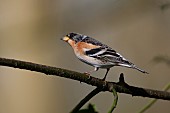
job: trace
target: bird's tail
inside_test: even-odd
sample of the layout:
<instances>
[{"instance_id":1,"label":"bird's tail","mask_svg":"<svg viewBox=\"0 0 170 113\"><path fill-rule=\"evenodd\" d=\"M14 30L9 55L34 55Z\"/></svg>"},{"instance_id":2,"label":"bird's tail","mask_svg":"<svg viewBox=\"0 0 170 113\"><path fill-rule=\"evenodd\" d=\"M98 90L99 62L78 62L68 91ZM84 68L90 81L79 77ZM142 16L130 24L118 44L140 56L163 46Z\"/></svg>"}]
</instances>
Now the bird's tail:
<instances>
[{"instance_id":1,"label":"bird's tail","mask_svg":"<svg viewBox=\"0 0 170 113\"><path fill-rule=\"evenodd\" d=\"M134 65L133 64L132 68L137 70L143 73L148 74L150 74L144 70L141 69Z\"/></svg>"},{"instance_id":2,"label":"bird's tail","mask_svg":"<svg viewBox=\"0 0 170 113\"><path fill-rule=\"evenodd\" d=\"M122 66L135 69L143 73L148 74L150 74L144 70L143 70L139 68L135 65L134 64L129 62L128 64L126 63L119 64L119 66Z\"/></svg>"}]
</instances>

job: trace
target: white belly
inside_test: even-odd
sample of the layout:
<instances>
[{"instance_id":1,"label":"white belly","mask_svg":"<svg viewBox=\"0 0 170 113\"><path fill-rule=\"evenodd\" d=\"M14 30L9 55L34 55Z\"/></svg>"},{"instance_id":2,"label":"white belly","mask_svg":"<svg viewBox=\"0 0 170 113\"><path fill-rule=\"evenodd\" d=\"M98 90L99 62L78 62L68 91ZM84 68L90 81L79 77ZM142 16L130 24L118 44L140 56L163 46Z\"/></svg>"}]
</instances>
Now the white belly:
<instances>
[{"instance_id":1,"label":"white belly","mask_svg":"<svg viewBox=\"0 0 170 113\"><path fill-rule=\"evenodd\" d=\"M114 66L114 64L109 62L102 62L102 61L92 57L87 56L83 56L75 55L79 58L78 59L85 63L95 67L104 68L110 68Z\"/></svg>"}]
</instances>

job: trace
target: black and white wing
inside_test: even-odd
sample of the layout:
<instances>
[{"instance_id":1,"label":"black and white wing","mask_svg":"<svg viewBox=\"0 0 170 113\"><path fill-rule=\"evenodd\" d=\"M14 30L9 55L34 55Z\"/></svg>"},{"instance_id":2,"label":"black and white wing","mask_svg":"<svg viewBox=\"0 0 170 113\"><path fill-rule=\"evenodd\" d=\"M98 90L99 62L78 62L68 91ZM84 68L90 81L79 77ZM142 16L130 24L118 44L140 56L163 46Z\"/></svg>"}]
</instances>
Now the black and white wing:
<instances>
[{"instance_id":1,"label":"black and white wing","mask_svg":"<svg viewBox=\"0 0 170 113\"><path fill-rule=\"evenodd\" d=\"M136 69L141 72L146 73L145 71L139 68L132 63L127 60L121 55L111 48L107 46L108 47L104 46L106 47L93 48L95 49L88 50L84 53L89 56L100 60L104 62L106 62L112 64L116 66L122 66Z\"/></svg>"}]
</instances>

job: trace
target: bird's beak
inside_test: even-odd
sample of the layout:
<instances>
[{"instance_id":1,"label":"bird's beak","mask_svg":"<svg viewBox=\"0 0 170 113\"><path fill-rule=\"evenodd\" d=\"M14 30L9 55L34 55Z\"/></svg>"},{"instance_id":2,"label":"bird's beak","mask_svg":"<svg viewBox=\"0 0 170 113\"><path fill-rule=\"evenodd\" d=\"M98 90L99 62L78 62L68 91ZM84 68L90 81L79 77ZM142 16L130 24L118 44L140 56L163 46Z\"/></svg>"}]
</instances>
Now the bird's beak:
<instances>
[{"instance_id":1,"label":"bird's beak","mask_svg":"<svg viewBox=\"0 0 170 113\"><path fill-rule=\"evenodd\" d=\"M64 41L67 42L70 38L66 36L60 39Z\"/></svg>"}]
</instances>

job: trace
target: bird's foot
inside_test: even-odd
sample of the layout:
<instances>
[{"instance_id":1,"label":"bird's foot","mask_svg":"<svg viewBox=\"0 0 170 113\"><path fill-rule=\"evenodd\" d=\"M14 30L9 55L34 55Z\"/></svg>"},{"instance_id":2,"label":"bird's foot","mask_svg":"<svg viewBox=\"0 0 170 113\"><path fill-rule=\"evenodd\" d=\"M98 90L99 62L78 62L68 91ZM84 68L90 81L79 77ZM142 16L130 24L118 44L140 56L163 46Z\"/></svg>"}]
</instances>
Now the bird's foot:
<instances>
[{"instance_id":1,"label":"bird's foot","mask_svg":"<svg viewBox=\"0 0 170 113\"><path fill-rule=\"evenodd\" d=\"M105 81L106 77L105 77L101 80L104 81Z\"/></svg>"},{"instance_id":2,"label":"bird's foot","mask_svg":"<svg viewBox=\"0 0 170 113\"><path fill-rule=\"evenodd\" d=\"M90 73L88 72L84 72L85 75L87 75L89 80L91 79Z\"/></svg>"},{"instance_id":3,"label":"bird's foot","mask_svg":"<svg viewBox=\"0 0 170 113\"><path fill-rule=\"evenodd\" d=\"M105 80L107 78L105 77L101 80L104 82L102 88L103 86L103 89L106 87L107 83Z\"/></svg>"},{"instance_id":4,"label":"bird's foot","mask_svg":"<svg viewBox=\"0 0 170 113\"><path fill-rule=\"evenodd\" d=\"M85 72L83 73L90 76L90 73L89 72Z\"/></svg>"},{"instance_id":5,"label":"bird's foot","mask_svg":"<svg viewBox=\"0 0 170 113\"><path fill-rule=\"evenodd\" d=\"M103 83L104 81L102 88L103 86L103 89L106 87L107 83L104 79Z\"/></svg>"}]
</instances>

